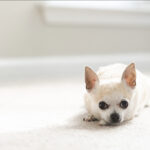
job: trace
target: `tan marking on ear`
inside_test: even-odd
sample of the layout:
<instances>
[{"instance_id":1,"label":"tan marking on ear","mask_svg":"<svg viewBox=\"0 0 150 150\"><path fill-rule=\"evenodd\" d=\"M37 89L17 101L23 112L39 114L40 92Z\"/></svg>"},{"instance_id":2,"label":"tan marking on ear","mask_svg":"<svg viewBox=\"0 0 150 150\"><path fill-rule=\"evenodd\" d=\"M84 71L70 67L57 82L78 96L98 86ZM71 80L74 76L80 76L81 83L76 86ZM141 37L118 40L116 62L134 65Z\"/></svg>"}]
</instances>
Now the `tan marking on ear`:
<instances>
[{"instance_id":1,"label":"tan marking on ear","mask_svg":"<svg viewBox=\"0 0 150 150\"><path fill-rule=\"evenodd\" d=\"M136 85L136 74L135 65L136 64L132 63L130 65L126 67L125 72L124 70L122 77L122 81L124 79L126 81L127 85L131 87L132 88L134 88Z\"/></svg>"},{"instance_id":2,"label":"tan marking on ear","mask_svg":"<svg viewBox=\"0 0 150 150\"><path fill-rule=\"evenodd\" d=\"M93 89L95 85L96 81L98 81L99 80L97 75L96 74L91 68L86 66L85 69L85 77L86 89L89 90Z\"/></svg>"}]
</instances>

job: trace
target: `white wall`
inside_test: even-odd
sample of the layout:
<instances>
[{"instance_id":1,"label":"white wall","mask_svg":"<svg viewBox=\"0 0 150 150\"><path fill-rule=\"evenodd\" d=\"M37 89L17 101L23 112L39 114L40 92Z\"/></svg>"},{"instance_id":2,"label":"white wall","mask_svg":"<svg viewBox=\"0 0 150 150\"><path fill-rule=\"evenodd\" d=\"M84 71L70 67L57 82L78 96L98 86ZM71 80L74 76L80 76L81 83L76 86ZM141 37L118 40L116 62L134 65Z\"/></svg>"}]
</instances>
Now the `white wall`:
<instances>
[{"instance_id":1,"label":"white wall","mask_svg":"<svg viewBox=\"0 0 150 150\"><path fill-rule=\"evenodd\" d=\"M25 1L18 2L20 1L8 2L0 1L0 58L4 57L35 56L65 55L94 54L108 53L129 52L150 52L150 27L129 27L125 26L120 27L102 26L93 26L89 27L79 26L50 26L44 23L44 22L39 11L35 5L37 2L32 1L24 2Z\"/></svg>"}]
</instances>

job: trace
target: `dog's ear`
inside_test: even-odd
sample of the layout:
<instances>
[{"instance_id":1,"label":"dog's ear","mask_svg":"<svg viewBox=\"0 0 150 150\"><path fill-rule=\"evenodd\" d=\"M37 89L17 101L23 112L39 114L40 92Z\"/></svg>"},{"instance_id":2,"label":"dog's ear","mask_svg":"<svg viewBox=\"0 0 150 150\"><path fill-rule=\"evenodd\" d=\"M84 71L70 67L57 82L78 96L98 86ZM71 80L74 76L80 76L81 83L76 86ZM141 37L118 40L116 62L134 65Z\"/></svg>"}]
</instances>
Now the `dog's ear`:
<instances>
[{"instance_id":1,"label":"dog's ear","mask_svg":"<svg viewBox=\"0 0 150 150\"><path fill-rule=\"evenodd\" d=\"M86 66L85 69L85 77L86 89L90 91L91 90L95 87L96 82L99 82L98 76L97 75L91 68Z\"/></svg>"},{"instance_id":2,"label":"dog's ear","mask_svg":"<svg viewBox=\"0 0 150 150\"><path fill-rule=\"evenodd\" d=\"M136 85L136 72L135 65L136 64L132 63L130 65L126 67L125 71L124 71L122 76L122 80L124 80L129 87L134 88Z\"/></svg>"}]
</instances>

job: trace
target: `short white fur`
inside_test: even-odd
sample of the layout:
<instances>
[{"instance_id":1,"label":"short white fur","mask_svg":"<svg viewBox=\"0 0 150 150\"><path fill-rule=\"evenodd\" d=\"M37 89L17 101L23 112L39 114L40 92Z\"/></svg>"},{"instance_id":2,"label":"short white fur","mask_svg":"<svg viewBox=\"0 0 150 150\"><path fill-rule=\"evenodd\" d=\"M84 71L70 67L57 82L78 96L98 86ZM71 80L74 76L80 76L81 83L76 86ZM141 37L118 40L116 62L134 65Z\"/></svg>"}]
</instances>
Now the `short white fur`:
<instances>
[{"instance_id":1,"label":"short white fur","mask_svg":"<svg viewBox=\"0 0 150 150\"><path fill-rule=\"evenodd\" d=\"M136 86L133 88L126 84L126 81L122 79L123 72L124 72L127 67L126 65L122 64L114 64L108 66L100 67L96 74L97 74L99 81L100 82L96 81L94 86L91 90L87 90L87 91L84 96L85 104L85 106L91 118L95 117L98 121L99 119L99 124L102 125L110 124L110 115L115 112L119 114L120 118L120 122L118 123L121 123L125 121L133 119L140 111L144 106L149 105L150 93L150 82L149 78L136 69ZM106 102L109 106L109 108L105 110L100 109L99 106L99 102L102 101ZM119 105L122 99L125 99L128 103L128 107L125 109L120 108ZM87 119L86 116L84 120L89 121L91 121L89 115Z\"/></svg>"}]
</instances>

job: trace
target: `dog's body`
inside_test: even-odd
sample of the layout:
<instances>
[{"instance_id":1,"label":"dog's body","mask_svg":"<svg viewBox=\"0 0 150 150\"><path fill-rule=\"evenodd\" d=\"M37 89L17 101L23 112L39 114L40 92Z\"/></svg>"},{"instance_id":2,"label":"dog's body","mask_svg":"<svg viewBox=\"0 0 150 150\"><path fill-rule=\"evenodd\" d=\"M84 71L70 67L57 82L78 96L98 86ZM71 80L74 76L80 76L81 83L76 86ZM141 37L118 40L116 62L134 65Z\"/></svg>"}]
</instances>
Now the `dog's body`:
<instances>
[{"instance_id":1,"label":"dog's body","mask_svg":"<svg viewBox=\"0 0 150 150\"><path fill-rule=\"evenodd\" d=\"M138 70L135 70L135 68L134 64L127 66L123 64L115 64L107 66L103 67L100 67L97 73L97 74L91 69L88 67L86 67L85 72L85 79L87 92L85 94L85 105L87 110L89 114L89 116L83 120L90 121L95 120L95 119L99 120L99 124L101 125L110 124L117 124L131 119L140 112L141 109L145 106L149 104L150 96L150 80Z\"/></svg>"}]
</instances>

